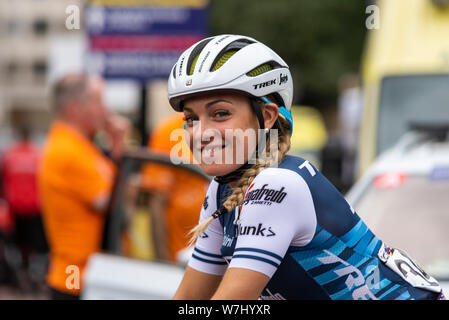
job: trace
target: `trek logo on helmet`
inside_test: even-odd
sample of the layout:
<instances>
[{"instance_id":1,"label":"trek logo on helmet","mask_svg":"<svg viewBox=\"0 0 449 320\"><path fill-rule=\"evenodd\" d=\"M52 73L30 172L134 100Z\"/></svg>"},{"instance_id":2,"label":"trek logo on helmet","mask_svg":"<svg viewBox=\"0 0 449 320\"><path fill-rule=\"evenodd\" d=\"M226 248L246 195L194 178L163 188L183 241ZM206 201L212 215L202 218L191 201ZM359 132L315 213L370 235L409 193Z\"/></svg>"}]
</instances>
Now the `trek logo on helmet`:
<instances>
[{"instance_id":1,"label":"trek logo on helmet","mask_svg":"<svg viewBox=\"0 0 449 320\"><path fill-rule=\"evenodd\" d=\"M270 86L276 84L276 80L278 79L275 79L265 82L254 85L253 84L254 89L258 89Z\"/></svg>"}]
</instances>

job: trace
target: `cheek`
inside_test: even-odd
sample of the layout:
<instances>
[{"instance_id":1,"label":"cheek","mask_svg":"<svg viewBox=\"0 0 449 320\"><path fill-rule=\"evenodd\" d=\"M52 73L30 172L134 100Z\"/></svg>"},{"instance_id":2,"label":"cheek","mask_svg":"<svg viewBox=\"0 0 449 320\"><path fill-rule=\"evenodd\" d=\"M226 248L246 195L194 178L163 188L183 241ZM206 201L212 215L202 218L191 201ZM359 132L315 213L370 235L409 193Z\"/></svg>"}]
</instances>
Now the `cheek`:
<instances>
[{"instance_id":1,"label":"cheek","mask_svg":"<svg viewBox=\"0 0 449 320\"><path fill-rule=\"evenodd\" d=\"M184 139L188 146L191 151L193 151L193 136L192 131L189 127L189 129L185 129Z\"/></svg>"},{"instance_id":2,"label":"cheek","mask_svg":"<svg viewBox=\"0 0 449 320\"><path fill-rule=\"evenodd\" d=\"M84 113L84 115L87 120L88 121L92 121L90 122L96 121L98 117L98 113L91 107L86 107Z\"/></svg>"}]
</instances>

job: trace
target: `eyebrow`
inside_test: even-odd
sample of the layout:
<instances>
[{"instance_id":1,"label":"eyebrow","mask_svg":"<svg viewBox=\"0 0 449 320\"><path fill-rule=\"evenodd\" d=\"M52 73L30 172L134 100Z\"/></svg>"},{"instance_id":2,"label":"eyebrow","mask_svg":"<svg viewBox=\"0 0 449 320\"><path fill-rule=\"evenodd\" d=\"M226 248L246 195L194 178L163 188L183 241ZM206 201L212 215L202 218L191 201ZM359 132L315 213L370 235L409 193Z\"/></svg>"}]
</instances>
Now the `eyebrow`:
<instances>
[{"instance_id":1,"label":"eyebrow","mask_svg":"<svg viewBox=\"0 0 449 320\"><path fill-rule=\"evenodd\" d=\"M233 104L229 101L224 99L216 99L218 100L214 100L209 102L205 105L206 109L207 109L213 105L220 102L225 102L231 104ZM183 110L187 110L188 111L193 112L193 110L187 107L184 107Z\"/></svg>"}]
</instances>

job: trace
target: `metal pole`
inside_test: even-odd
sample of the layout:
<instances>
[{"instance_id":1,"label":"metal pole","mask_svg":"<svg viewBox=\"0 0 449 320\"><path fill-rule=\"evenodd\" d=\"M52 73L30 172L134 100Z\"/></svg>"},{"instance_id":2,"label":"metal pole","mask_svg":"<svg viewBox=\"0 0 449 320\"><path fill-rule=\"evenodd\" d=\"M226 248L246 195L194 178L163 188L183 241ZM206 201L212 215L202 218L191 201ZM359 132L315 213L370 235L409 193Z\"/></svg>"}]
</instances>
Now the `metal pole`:
<instances>
[{"instance_id":1,"label":"metal pole","mask_svg":"<svg viewBox=\"0 0 449 320\"><path fill-rule=\"evenodd\" d=\"M147 123L147 117L148 113L147 106L148 97L147 86L147 82L143 82L141 87L140 94L140 116L138 122L138 128L141 135L141 145L145 147L146 146L147 146L149 135Z\"/></svg>"}]
</instances>

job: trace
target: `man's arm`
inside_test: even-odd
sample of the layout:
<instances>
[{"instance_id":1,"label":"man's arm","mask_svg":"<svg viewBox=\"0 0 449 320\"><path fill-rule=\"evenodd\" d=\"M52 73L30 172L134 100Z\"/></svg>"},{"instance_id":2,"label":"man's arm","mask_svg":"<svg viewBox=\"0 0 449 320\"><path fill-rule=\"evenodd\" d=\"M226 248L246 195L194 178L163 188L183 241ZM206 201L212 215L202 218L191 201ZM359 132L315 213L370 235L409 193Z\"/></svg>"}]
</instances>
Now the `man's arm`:
<instances>
[{"instance_id":1,"label":"man's arm","mask_svg":"<svg viewBox=\"0 0 449 320\"><path fill-rule=\"evenodd\" d=\"M91 204L93 209L98 212L104 214L106 213L107 207L109 203L110 199L110 195L108 192L107 194L103 194L94 199L94 200Z\"/></svg>"},{"instance_id":2,"label":"man's arm","mask_svg":"<svg viewBox=\"0 0 449 320\"><path fill-rule=\"evenodd\" d=\"M109 149L111 158L115 161L119 161L121 158L126 148L126 143L125 139L131 128L132 127L130 121L126 118L116 114L111 113L108 117L104 128L110 140L111 146L110 151Z\"/></svg>"},{"instance_id":3,"label":"man's arm","mask_svg":"<svg viewBox=\"0 0 449 320\"><path fill-rule=\"evenodd\" d=\"M107 118L106 123L104 129L110 140L111 146L109 153L111 157L114 161L119 161L121 158L126 148L126 143L125 138L131 129L131 125L129 120L119 115L112 113L110 113ZM91 204L94 210L100 213L106 213L107 207L109 203L111 195L109 191L105 193L101 194L94 199Z\"/></svg>"}]
</instances>

